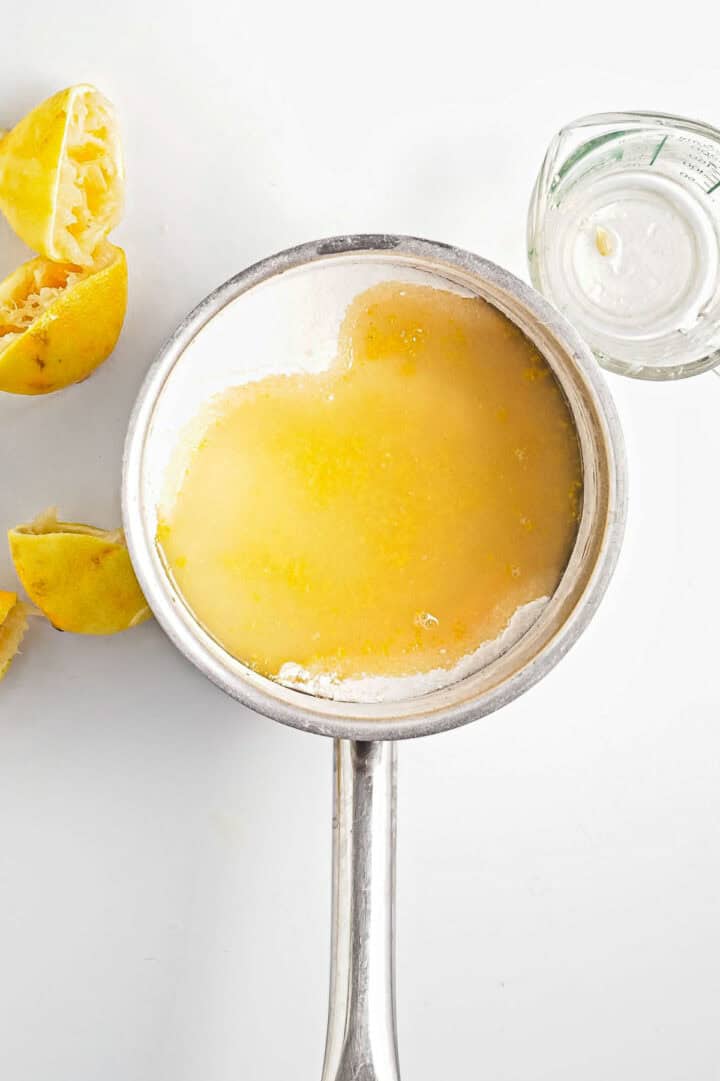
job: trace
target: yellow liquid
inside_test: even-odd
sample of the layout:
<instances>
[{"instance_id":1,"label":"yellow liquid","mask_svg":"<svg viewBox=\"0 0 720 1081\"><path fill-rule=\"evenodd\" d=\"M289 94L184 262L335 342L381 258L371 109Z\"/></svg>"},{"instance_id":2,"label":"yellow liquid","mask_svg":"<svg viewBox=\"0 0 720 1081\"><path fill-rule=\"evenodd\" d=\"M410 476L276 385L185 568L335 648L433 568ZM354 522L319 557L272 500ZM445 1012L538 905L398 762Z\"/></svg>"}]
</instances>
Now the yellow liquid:
<instances>
[{"instance_id":1,"label":"yellow liquid","mask_svg":"<svg viewBox=\"0 0 720 1081\"><path fill-rule=\"evenodd\" d=\"M203 438L192 452L180 486L163 511L157 539L169 570L196 616L228 651L266 676L276 677L285 663L296 663L312 675L395 677L451 668L484 642L497 638L519 607L555 591L574 542L581 498L581 465L574 423L553 374L530 342L505 317L483 301L424 286L385 282L357 296L346 312L333 365L323 373L271 376L233 389L211 402Z\"/></svg>"}]
</instances>

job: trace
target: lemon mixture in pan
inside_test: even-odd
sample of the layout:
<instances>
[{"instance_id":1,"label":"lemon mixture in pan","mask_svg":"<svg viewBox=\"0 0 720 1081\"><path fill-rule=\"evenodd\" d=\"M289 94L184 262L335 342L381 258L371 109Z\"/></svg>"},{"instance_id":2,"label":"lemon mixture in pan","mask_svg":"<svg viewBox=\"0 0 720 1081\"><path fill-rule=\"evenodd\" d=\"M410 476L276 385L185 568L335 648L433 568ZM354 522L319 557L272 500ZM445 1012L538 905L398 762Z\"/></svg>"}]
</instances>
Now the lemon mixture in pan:
<instances>
[{"instance_id":1,"label":"lemon mixture in pan","mask_svg":"<svg viewBox=\"0 0 720 1081\"><path fill-rule=\"evenodd\" d=\"M234 388L210 404L204 433L190 457L182 482L162 510L157 538L167 566L196 616L226 649L264 675L283 678L292 668L309 679L323 673L338 681L370 676L407 676L453 665L503 632L518 609L555 591L575 539L581 499L581 465L574 423L551 370L528 339L489 303L425 286L383 282L358 296L345 314L335 362L321 374L274 375Z\"/></svg>"}]
</instances>

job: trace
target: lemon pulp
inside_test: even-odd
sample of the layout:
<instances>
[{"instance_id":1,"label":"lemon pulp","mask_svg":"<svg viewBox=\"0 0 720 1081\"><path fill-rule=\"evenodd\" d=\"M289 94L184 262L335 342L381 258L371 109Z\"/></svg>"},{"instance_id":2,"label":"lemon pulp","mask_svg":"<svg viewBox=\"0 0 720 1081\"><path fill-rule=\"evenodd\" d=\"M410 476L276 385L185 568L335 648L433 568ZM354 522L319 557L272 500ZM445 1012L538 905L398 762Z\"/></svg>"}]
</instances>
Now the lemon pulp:
<instances>
[{"instance_id":1,"label":"lemon pulp","mask_svg":"<svg viewBox=\"0 0 720 1081\"><path fill-rule=\"evenodd\" d=\"M84 264L119 220L122 212L124 178L115 111L111 103L93 88L89 87L74 96L68 125L64 155L60 164L59 195L55 221L56 241L65 258Z\"/></svg>"},{"instance_id":2,"label":"lemon pulp","mask_svg":"<svg viewBox=\"0 0 720 1081\"><path fill-rule=\"evenodd\" d=\"M14 274L13 278L18 283L7 298L0 293L0 353L7 349L10 344L20 338L45 311L68 290L87 275L77 267L59 264L38 258L24 265L25 275Z\"/></svg>"},{"instance_id":3,"label":"lemon pulp","mask_svg":"<svg viewBox=\"0 0 720 1081\"><path fill-rule=\"evenodd\" d=\"M336 361L321 374L273 375L232 389L210 402L180 484L161 507L157 540L167 567L197 618L229 652L266 676L277 678L285 665L297 665L310 676L327 673L339 681L368 676L404 676L448 668L500 634L520 607L554 592L568 559L576 534L581 496L581 461L574 424L558 383L532 343L498 311L484 301L429 287L390 282L368 288L351 303L341 328Z\"/></svg>"}]
</instances>

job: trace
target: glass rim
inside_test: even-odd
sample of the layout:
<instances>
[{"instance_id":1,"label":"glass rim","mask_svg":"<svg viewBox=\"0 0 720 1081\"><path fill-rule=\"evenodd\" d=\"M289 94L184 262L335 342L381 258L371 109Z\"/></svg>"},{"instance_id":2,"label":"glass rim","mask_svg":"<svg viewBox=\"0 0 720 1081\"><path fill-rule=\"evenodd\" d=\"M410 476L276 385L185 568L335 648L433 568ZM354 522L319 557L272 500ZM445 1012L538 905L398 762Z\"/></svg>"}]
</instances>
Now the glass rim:
<instances>
[{"instance_id":1,"label":"glass rim","mask_svg":"<svg viewBox=\"0 0 720 1081\"><path fill-rule=\"evenodd\" d=\"M610 138L619 138L628 133L654 127L664 129L685 131L700 136L720 145L720 130L705 122L675 114L648 110L629 110L586 114L562 126L555 134L548 145L531 193L526 227L528 272L533 286L552 303L557 303L555 296L546 287L542 273L539 255L543 239L544 208L553 189L552 180L567 162L562 162L558 166L563 144L585 129L609 129L605 134L578 146L570 153L571 167L581 160L588 151ZM720 347L711 349L695 360L664 365L654 364L635 365L611 355L588 341L588 345L600 365L606 370L632 379L658 382L685 379L717 369L720 364ZM584 336L584 327L578 322L577 329ZM626 130L612 130L624 125Z\"/></svg>"}]
</instances>

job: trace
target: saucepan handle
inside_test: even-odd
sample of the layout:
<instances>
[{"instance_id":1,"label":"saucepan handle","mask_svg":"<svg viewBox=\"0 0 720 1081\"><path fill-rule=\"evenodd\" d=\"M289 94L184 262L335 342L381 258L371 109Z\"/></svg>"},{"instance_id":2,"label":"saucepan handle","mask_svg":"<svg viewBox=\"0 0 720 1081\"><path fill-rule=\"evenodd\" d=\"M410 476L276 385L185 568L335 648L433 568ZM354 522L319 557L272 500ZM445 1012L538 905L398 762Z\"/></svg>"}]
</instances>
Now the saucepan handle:
<instances>
[{"instance_id":1,"label":"saucepan handle","mask_svg":"<svg viewBox=\"0 0 720 1081\"><path fill-rule=\"evenodd\" d=\"M337 739L334 746L333 887L331 977L328 1030L322 1081L399 1081L395 1005L395 882L396 820L396 744L392 742L356 742Z\"/></svg>"}]
</instances>

